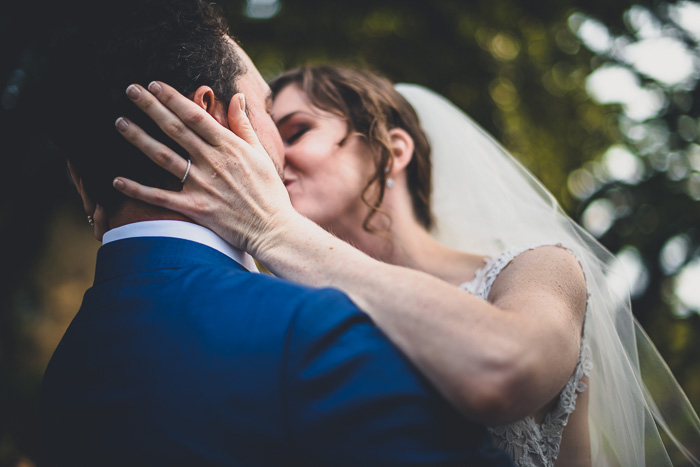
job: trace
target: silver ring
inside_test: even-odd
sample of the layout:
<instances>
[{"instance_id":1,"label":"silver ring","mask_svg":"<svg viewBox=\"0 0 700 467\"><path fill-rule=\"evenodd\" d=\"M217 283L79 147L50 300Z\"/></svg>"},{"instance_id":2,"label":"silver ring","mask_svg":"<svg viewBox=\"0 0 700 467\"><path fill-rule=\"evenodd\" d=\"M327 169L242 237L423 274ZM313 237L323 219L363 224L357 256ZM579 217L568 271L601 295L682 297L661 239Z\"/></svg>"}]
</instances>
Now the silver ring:
<instances>
[{"instance_id":1,"label":"silver ring","mask_svg":"<svg viewBox=\"0 0 700 467\"><path fill-rule=\"evenodd\" d=\"M184 175L181 180L181 183L184 184L189 174L191 167L191 161L189 158L187 161L187 166L186 171Z\"/></svg>"}]
</instances>

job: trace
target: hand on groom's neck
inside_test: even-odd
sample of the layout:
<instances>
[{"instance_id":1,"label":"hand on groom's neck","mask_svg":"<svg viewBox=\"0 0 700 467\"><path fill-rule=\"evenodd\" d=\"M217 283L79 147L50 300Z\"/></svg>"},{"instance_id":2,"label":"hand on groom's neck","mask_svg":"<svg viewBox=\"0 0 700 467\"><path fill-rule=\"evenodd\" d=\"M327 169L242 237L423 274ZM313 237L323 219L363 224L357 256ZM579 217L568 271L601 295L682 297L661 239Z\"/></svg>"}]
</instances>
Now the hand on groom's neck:
<instances>
[{"instance_id":1,"label":"hand on groom's neck","mask_svg":"<svg viewBox=\"0 0 700 467\"><path fill-rule=\"evenodd\" d=\"M108 224L110 229L137 222L156 220L177 220L189 222L193 222L191 219L177 212L147 204L137 200L131 199L127 199L120 208L108 214Z\"/></svg>"}]
</instances>

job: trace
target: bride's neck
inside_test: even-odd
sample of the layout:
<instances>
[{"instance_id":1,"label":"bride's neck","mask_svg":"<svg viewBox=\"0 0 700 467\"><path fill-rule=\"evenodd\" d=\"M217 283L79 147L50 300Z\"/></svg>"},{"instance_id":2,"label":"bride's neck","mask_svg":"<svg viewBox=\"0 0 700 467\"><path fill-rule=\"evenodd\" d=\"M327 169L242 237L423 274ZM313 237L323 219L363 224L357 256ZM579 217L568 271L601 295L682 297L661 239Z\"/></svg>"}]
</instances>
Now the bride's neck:
<instances>
[{"instance_id":1,"label":"bride's neck","mask_svg":"<svg viewBox=\"0 0 700 467\"><path fill-rule=\"evenodd\" d=\"M408 216L398 216L392 215L392 222L387 234L371 233L366 231L356 232L349 238L343 238L360 250L380 261L421 271L439 278L453 284L458 285L472 278L476 270L483 265L483 257L447 248L436 241L412 215Z\"/></svg>"}]
</instances>

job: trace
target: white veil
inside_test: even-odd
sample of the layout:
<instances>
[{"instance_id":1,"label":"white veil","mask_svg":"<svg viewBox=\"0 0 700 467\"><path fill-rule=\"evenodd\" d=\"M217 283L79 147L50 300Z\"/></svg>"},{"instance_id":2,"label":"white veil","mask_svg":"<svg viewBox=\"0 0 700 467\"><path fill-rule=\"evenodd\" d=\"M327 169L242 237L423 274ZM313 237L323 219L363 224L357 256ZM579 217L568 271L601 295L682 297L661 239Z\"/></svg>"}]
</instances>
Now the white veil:
<instances>
[{"instance_id":1,"label":"white veil","mask_svg":"<svg viewBox=\"0 0 700 467\"><path fill-rule=\"evenodd\" d=\"M433 236L448 247L493 256L510 247L560 243L573 251L581 262L586 278L589 300L584 333L592 349L593 363L589 385L589 413L593 466L629 466L700 465L700 420L663 360L632 314L628 293L621 293L609 286L615 257L564 213L552 195L498 143L459 109L441 96L418 85L400 84L395 87L415 109L432 148L433 180L433 210L436 220Z\"/></svg>"}]
</instances>

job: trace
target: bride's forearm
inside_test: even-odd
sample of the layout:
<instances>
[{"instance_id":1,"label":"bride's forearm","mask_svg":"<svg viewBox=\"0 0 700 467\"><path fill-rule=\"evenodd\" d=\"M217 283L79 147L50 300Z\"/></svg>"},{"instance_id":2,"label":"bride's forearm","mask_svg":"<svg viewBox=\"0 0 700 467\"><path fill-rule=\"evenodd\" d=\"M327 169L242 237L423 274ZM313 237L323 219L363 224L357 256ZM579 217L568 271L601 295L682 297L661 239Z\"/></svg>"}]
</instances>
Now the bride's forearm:
<instances>
[{"instance_id":1,"label":"bride's forearm","mask_svg":"<svg viewBox=\"0 0 700 467\"><path fill-rule=\"evenodd\" d=\"M259 260L276 275L312 286L329 286L341 289L366 313L428 378L442 394L470 418L489 424L500 424L524 417L543 405L560 390L566 380L555 365L541 365L548 360L544 355L557 355L559 343L556 338L545 341L541 339L542 332L520 314L502 310L439 279L421 272L379 262L352 247L301 216L292 216L279 226L280 231L257 244L255 253Z\"/></svg>"},{"instance_id":2,"label":"bride's forearm","mask_svg":"<svg viewBox=\"0 0 700 467\"><path fill-rule=\"evenodd\" d=\"M115 187L131 197L183 214L195 221L208 226L232 243L250 252L277 275L313 286L333 286L345 291L377 324L451 402L472 418L489 423L520 417L542 404L542 389L530 383L558 381L548 373L554 365L540 365L561 353L555 339L535 341L543 326L535 327L516 313L504 312L433 277L419 272L378 262L351 247L293 211L288 194L241 106L231 106L228 124L235 134L225 129L203 110L163 82L156 97L136 84L141 93L134 103L158 120L162 128L184 128L184 132L170 134L178 143L186 145L192 157L191 167L177 154L158 143L132 123L120 131L127 140L179 178L188 173L187 183L179 193L152 188L121 178L115 179ZM207 141L193 134L192 129L206 130ZM164 101L171 112L162 111Z\"/></svg>"}]
</instances>

